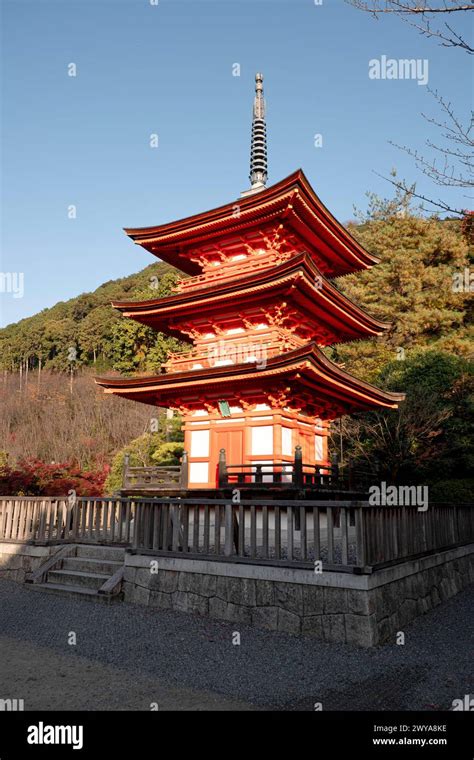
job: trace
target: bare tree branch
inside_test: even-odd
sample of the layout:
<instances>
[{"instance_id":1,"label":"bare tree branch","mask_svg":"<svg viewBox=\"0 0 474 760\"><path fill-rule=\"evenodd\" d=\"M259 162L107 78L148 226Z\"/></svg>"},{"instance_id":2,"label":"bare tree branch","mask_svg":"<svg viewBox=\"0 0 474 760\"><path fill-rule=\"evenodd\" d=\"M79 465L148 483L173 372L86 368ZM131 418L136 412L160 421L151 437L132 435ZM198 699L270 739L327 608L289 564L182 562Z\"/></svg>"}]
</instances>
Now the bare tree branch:
<instances>
[{"instance_id":1,"label":"bare tree branch","mask_svg":"<svg viewBox=\"0 0 474 760\"><path fill-rule=\"evenodd\" d=\"M441 28L432 28L432 17L441 14L466 13L474 10L474 3L461 3L454 0L431 0L427 2L423 0L346 0L347 3L360 10L370 14L376 19L382 14L391 14L398 15L400 19L417 29L422 36L437 38L442 46L459 48L470 54L474 54L474 48L465 40L461 34L445 21Z\"/></svg>"},{"instance_id":2,"label":"bare tree branch","mask_svg":"<svg viewBox=\"0 0 474 760\"><path fill-rule=\"evenodd\" d=\"M427 158L418 150L389 141L394 146L404 151L414 159L416 167L438 185L446 187L474 188L474 123L472 111L469 124L465 126L455 114L451 104L435 91L428 88L430 94L434 97L444 114L444 120L438 120L423 113L423 118L429 123L441 130L441 136L446 141L446 145L440 145L429 139L425 140L425 145L441 157L441 162L437 161L437 156Z\"/></svg>"},{"instance_id":3,"label":"bare tree branch","mask_svg":"<svg viewBox=\"0 0 474 760\"><path fill-rule=\"evenodd\" d=\"M373 172L379 177L391 183L394 187L412 197L427 203L437 208L440 208L443 212L453 214L461 218L465 218L468 213L468 209L461 209L452 207L440 199L436 201L415 191L414 186L409 187L404 181L397 181L376 172Z\"/></svg>"},{"instance_id":4,"label":"bare tree branch","mask_svg":"<svg viewBox=\"0 0 474 760\"><path fill-rule=\"evenodd\" d=\"M470 3L461 4L457 3L452 7L448 6L445 2L441 2L437 7L434 3L430 5L424 4L418 4L408 1L403 3L399 0L373 0L370 2L363 0L349 0L350 4L359 9L374 15L394 13L397 14L419 14L450 13L474 10L474 4ZM386 7L380 7L383 2Z\"/></svg>"}]
</instances>

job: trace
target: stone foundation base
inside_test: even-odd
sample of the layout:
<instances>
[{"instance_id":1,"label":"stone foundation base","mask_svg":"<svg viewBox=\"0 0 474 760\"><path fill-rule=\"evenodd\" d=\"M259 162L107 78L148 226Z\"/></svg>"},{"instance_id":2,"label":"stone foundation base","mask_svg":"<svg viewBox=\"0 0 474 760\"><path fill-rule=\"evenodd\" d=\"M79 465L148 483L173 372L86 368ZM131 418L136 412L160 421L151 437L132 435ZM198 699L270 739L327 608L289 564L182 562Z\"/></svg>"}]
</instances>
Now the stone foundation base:
<instances>
[{"instance_id":1,"label":"stone foundation base","mask_svg":"<svg viewBox=\"0 0 474 760\"><path fill-rule=\"evenodd\" d=\"M27 574L37 569L43 562L47 560L51 553L58 550L58 546L35 546L27 544L15 543L8 543L0 542L0 578L4 578L23 583Z\"/></svg>"},{"instance_id":2,"label":"stone foundation base","mask_svg":"<svg viewBox=\"0 0 474 760\"><path fill-rule=\"evenodd\" d=\"M142 604L161 609L171 609L293 634L308 634L328 642L347 643L365 647L392 640L411 621L457 593L474 581L474 544L402 564L367 575L327 572L317 575L311 569L305 570L209 561L127 554L124 582L125 601Z\"/></svg>"},{"instance_id":3,"label":"stone foundation base","mask_svg":"<svg viewBox=\"0 0 474 760\"><path fill-rule=\"evenodd\" d=\"M312 569L306 570L201 560L126 554L123 590L125 601L163 609L171 609L293 634L308 634L327 642L338 642L367 647L395 639L408 623L453 596L474 581L474 543L417 560L412 560L368 575L328 572L316 575ZM37 546L14 543L0 543L0 577L24 583L26 575L40 566L59 547Z\"/></svg>"}]
</instances>

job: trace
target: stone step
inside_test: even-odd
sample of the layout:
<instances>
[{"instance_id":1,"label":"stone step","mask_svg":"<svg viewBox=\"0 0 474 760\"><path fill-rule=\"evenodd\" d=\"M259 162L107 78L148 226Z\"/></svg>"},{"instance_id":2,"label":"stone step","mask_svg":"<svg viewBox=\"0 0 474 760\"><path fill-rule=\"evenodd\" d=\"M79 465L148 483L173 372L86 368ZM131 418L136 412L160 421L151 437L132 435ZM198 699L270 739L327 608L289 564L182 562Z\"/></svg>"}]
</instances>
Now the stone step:
<instances>
[{"instance_id":1,"label":"stone step","mask_svg":"<svg viewBox=\"0 0 474 760\"><path fill-rule=\"evenodd\" d=\"M108 560L112 561L123 562L125 555L125 548L115 547L88 545L78 545L76 552L77 557L101 560Z\"/></svg>"},{"instance_id":2,"label":"stone step","mask_svg":"<svg viewBox=\"0 0 474 760\"><path fill-rule=\"evenodd\" d=\"M97 559L85 557L70 557L63 560L61 568L63 570L70 570L80 572L97 573L111 576L122 566L123 562L112 560Z\"/></svg>"},{"instance_id":3,"label":"stone step","mask_svg":"<svg viewBox=\"0 0 474 760\"><path fill-rule=\"evenodd\" d=\"M63 596L77 599L94 601L106 604L123 600L123 592L113 596L97 594L97 591L83 586L64 585L53 583L44 583L42 584L29 584L26 588L39 592L44 592Z\"/></svg>"},{"instance_id":4,"label":"stone step","mask_svg":"<svg viewBox=\"0 0 474 760\"><path fill-rule=\"evenodd\" d=\"M79 572L71 570L53 570L48 573L47 580L47 585L51 584L55 585L80 587L81 588L87 588L93 590L98 590L111 575L105 574L100 574L81 571Z\"/></svg>"}]
</instances>

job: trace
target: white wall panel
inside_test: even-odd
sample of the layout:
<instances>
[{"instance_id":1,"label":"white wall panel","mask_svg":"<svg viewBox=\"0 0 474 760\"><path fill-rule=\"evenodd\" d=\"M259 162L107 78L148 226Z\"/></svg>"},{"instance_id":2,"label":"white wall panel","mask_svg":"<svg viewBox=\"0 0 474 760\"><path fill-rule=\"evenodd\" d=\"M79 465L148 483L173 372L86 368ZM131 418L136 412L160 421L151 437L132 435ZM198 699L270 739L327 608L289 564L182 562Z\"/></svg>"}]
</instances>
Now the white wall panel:
<instances>
[{"instance_id":1,"label":"white wall panel","mask_svg":"<svg viewBox=\"0 0 474 760\"><path fill-rule=\"evenodd\" d=\"M273 426L257 426L251 428L251 451L252 455L269 455L273 454Z\"/></svg>"},{"instance_id":2,"label":"white wall panel","mask_svg":"<svg viewBox=\"0 0 474 760\"><path fill-rule=\"evenodd\" d=\"M209 430L193 430L191 433L191 438L190 457L209 457Z\"/></svg>"},{"instance_id":3,"label":"white wall panel","mask_svg":"<svg viewBox=\"0 0 474 760\"><path fill-rule=\"evenodd\" d=\"M292 438L292 428L282 427L282 455L292 455L293 451Z\"/></svg>"},{"instance_id":4,"label":"white wall panel","mask_svg":"<svg viewBox=\"0 0 474 760\"><path fill-rule=\"evenodd\" d=\"M189 483L208 483L209 467L208 463L201 463L193 462L189 464Z\"/></svg>"},{"instance_id":5,"label":"white wall panel","mask_svg":"<svg viewBox=\"0 0 474 760\"><path fill-rule=\"evenodd\" d=\"M324 457L324 438L323 436L315 435L315 460L318 461L323 459Z\"/></svg>"}]
</instances>

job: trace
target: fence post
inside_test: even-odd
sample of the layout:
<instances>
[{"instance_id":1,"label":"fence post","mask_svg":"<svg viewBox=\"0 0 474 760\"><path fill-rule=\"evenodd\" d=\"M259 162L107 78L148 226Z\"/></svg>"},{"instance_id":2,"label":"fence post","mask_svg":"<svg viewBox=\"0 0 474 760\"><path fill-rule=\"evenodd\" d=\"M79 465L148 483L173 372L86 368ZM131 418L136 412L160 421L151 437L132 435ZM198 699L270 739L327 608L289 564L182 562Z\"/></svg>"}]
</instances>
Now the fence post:
<instances>
[{"instance_id":1,"label":"fence post","mask_svg":"<svg viewBox=\"0 0 474 760\"><path fill-rule=\"evenodd\" d=\"M122 487L126 488L128 484L128 470L129 466L130 456L127 452L124 456L123 468Z\"/></svg>"},{"instance_id":2,"label":"fence post","mask_svg":"<svg viewBox=\"0 0 474 760\"><path fill-rule=\"evenodd\" d=\"M170 507L170 511L172 531L172 551L177 552L180 547L180 508L178 504L171 504Z\"/></svg>"},{"instance_id":3,"label":"fence post","mask_svg":"<svg viewBox=\"0 0 474 760\"><path fill-rule=\"evenodd\" d=\"M293 484L300 489L303 485L303 472L302 451L302 447L299 445L295 447L294 467L293 474Z\"/></svg>"},{"instance_id":4,"label":"fence post","mask_svg":"<svg viewBox=\"0 0 474 760\"><path fill-rule=\"evenodd\" d=\"M233 514L232 515L233 510L232 503L225 504L225 520L224 524L225 528L225 536L224 555L228 557L232 556L232 551L234 535Z\"/></svg>"},{"instance_id":5,"label":"fence post","mask_svg":"<svg viewBox=\"0 0 474 760\"><path fill-rule=\"evenodd\" d=\"M338 454L334 453L331 457L331 485L339 480L339 471Z\"/></svg>"},{"instance_id":6,"label":"fence post","mask_svg":"<svg viewBox=\"0 0 474 760\"><path fill-rule=\"evenodd\" d=\"M181 462L180 483L180 487L183 489L187 489L188 485L188 467L189 469L188 456L187 451L183 451Z\"/></svg>"},{"instance_id":7,"label":"fence post","mask_svg":"<svg viewBox=\"0 0 474 760\"><path fill-rule=\"evenodd\" d=\"M40 505L40 511L38 531L37 540L42 543L45 539L46 523L46 512L47 508L46 505L45 500L41 500Z\"/></svg>"},{"instance_id":8,"label":"fence post","mask_svg":"<svg viewBox=\"0 0 474 760\"><path fill-rule=\"evenodd\" d=\"M133 519L133 534L132 547L135 551L139 548L140 542L141 520L141 502L135 502L134 505L135 507Z\"/></svg>"},{"instance_id":9,"label":"fence post","mask_svg":"<svg viewBox=\"0 0 474 760\"><path fill-rule=\"evenodd\" d=\"M227 477L226 452L224 448L221 448L219 453L218 472L218 487L222 488L226 486Z\"/></svg>"},{"instance_id":10,"label":"fence post","mask_svg":"<svg viewBox=\"0 0 474 760\"><path fill-rule=\"evenodd\" d=\"M365 567L367 564L367 550L365 538L365 514L362 504L356 502L355 505L356 540L356 560L359 567Z\"/></svg>"}]
</instances>

